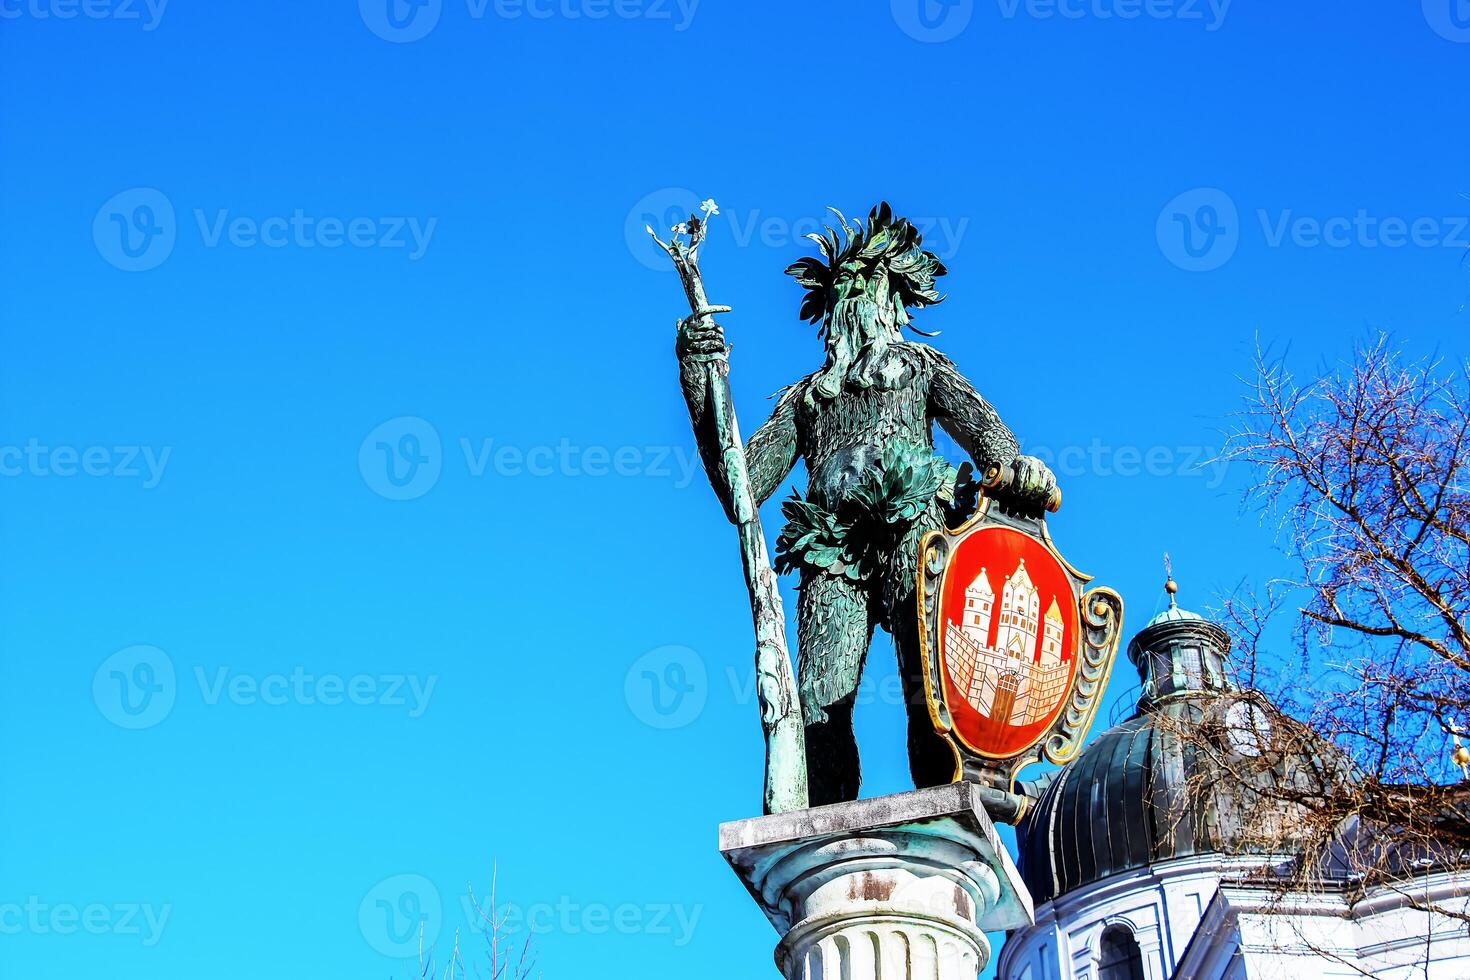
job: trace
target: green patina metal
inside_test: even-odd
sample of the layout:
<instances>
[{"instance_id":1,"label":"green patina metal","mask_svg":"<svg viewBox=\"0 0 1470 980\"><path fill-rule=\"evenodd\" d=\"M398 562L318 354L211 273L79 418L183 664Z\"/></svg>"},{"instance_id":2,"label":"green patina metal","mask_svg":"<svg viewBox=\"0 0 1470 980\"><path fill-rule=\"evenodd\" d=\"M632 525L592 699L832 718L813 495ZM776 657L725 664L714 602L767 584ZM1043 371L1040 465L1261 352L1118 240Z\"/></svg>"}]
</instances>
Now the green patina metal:
<instances>
[{"instance_id":1,"label":"green patina metal","mask_svg":"<svg viewBox=\"0 0 1470 980\"><path fill-rule=\"evenodd\" d=\"M923 688L923 663L915 598L918 544L928 532L958 523L973 513L979 492L968 463L957 470L935 454L932 427L936 422L958 442L981 472L1003 469L1012 480L996 490L1017 511L1039 513L1055 495L1055 480L1041 462L1019 455L1017 440L984 398L947 358L925 343L904 339L913 311L942 301L934 281L947 271L909 221L895 216L886 202L872 209L865 224L836 213L840 227L815 236L822 256L803 258L786 269L806 290L800 316L818 325L826 356L821 368L779 393L772 416L741 446L728 386L728 348L714 315L729 308L709 306L696 260L715 207L708 201L704 217L692 216L663 247L681 274L692 315L679 322L676 345L682 385L706 472L739 536L756 627L759 692L767 741L767 812L856 799L861 772L852 727L853 703L875 626L893 635L907 708L910 767L917 787L948 783L954 774L954 753L933 731ZM799 571L797 715L781 606L756 509L784 482L798 460L805 461L809 485L782 506L788 521L778 540L777 569Z\"/></svg>"}]
</instances>

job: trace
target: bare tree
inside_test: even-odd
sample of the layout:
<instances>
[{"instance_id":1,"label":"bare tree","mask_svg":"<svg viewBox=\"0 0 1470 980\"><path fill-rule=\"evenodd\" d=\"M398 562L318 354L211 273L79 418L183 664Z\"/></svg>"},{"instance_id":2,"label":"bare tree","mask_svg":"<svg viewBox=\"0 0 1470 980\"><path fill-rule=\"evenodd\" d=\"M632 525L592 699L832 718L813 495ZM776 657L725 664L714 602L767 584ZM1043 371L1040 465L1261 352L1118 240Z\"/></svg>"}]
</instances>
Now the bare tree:
<instances>
[{"instance_id":1,"label":"bare tree","mask_svg":"<svg viewBox=\"0 0 1470 980\"><path fill-rule=\"evenodd\" d=\"M1241 826L1229 835L1242 851L1299 856L1272 869L1282 891L1323 887L1399 888L1411 907L1422 907L1411 882L1428 868L1462 864L1470 849L1470 799L1464 769L1470 753L1450 755L1463 725L1470 722L1470 364L1439 359L1407 360L1386 336L1356 348L1351 361L1308 382L1295 379L1282 361L1258 352L1248 397L1222 458L1248 466L1252 477L1247 500L1277 524L1293 573L1257 586L1245 585L1225 600L1219 617L1232 635L1241 696L1277 722L1240 722L1264 715L1245 709L1208 715L1180 732L1209 763L1199 795L1226 793L1244 810ZM1293 610L1294 654L1270 656L1263 642L1286 611ZM1432 910L1469 920L1458 902ZM1242 751L1242 736L1259 742Z\"/></svg>"},{"instance_id":2,"label":"bare tree","mask_svg":"<svg viewBox=\"0 0 1470 980\"><path fill-rule=\"evenodd\" d=\"M442 962L436 962L434 949L424 947L421 934L419 954L419 980L529 980L533 975L540 976L536 969L536 956L530 931L517 944L509 926L510 911L497 907L496 888L499 869L493 868L489 897L483 902L476 898L473 885L466 886L469 904L475 919L471 927L482 935L483 943L480 957L467 962L461 946L461 933L456 929L451 949Z\"/></svg>"}]
</instances>

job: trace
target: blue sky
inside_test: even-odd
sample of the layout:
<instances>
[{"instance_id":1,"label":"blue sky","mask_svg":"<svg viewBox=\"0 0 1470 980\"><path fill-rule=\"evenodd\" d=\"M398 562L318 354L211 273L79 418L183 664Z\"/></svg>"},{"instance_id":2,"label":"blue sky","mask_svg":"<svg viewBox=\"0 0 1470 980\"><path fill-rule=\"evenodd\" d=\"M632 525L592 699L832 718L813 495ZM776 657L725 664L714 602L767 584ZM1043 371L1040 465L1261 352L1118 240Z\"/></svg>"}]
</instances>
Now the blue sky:
<instances>
[{"instance_id":1,"label":"blue sky","mask_svg":"<svg viewBox=\"0 0 1470 980\"><path fill-rule=\"evenodd\" d=\"M1239 509L1240 473L1196 465L1218 448L1257 336L1309 375L1374 330L1392 329L1406 351L1466 355L1469 17L1463 5L1094 0L755 5L723 0L429 0L428 4L0 0L0 261L0 472L4 661L0 684L0 973L12 977L411 976L412 921L424 916L443 947L465 923L464 883L484 892L497 862L500 897L534 926L545 976L768 976L774 935L716 852L715 825L759 810L761 769L749 622L734 537L697 472L671 353L679 286L638 230L707 195L723 207L703 258L712 297L731 306L732 383L747 432L769 411L765 396L817 365L815 331L795 319L800 289L781 275L828 204L859 213L882 197L922 222L951 269L948 302L919 316L1033 451L1056 461L1067 503L1051 524L1064 555L1124 595L1130 635L1163 603L1161 553L1171 551L1187 605L1280 567L1269 528ZM889 647L876 645L859 720L867 795L908 789ZM1104 715L1135 678L1120 664Z\"/></svg>"}]
</instances>

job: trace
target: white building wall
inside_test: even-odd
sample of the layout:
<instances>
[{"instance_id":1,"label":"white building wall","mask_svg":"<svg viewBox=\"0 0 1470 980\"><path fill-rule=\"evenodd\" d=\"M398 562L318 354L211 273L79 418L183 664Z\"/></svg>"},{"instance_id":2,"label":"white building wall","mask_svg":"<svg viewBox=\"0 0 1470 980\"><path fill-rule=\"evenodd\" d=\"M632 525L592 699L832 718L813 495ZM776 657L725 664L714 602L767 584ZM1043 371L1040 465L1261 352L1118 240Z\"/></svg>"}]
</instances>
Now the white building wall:
<instances>
[{"instance_id":1,"label":"white building wall","mask_svg":"<svg viewBox=\"0 0 1470 980\"><path fill-rule=\"evenodd\" d=\"M1277 896L1263 889L1227 884L1221 886L1198 933L1179 965L1178 975L1203 980L1233 978L1241 964L1250 980L1302 980L1307 977L1341 978L1370 976L1387 980L1462 980L1470 975L1470 938L1464 921L1452 915L1414 910L1410 900L1464 914L1470 911L1466 895L1470 879L1448 873L1436 873L1420 879L1412 890L1377 887L1352 901L1338 893Z\"/></svg>"},{"instance_id":2,"label":"white building wall","mask_svg":"<svg viewBox=\"0 0 1470 980\"><path fill-rule=\"evenodd\" d=\"M1128 928L1139 948L1148 980L1308 980L1371 976L1389 980L1463 980L1470 977L1470 934L1463 920L1411 910L1405 897L1388 889L1368 894L1351 905L1339 894L1277 897L1262 889L1221 883L1221 876L1238 876L1256 863L1206 854L1117 875L1067 894L1036 909L1036 925L1009 935L997 964L999 980L1096 980L1103 931L1116 924ZM1443 874L1426 877L1419 899L1470 910L1470 877Z\"/></svg>"},{"instance_id":3,"label":"white building wall","mask_svg":"<svg viewBox=\"0 0 1470 980\"><path fill-rule=\"evenodd\" d=\"M1221 859L1213 856L1181 860L1116 875L1068 894L1037 909L1035 926L1011 934L1001 952L998 975L1003 980L1019 980L1021 969L1031 967L1033 980L1094 980L1103 932L1112 924L1127 927L1139 947L1148 980L1169 980L1181 949L1200 921L1201 912L1217 888Z\"/></svg>"}]
</instances>

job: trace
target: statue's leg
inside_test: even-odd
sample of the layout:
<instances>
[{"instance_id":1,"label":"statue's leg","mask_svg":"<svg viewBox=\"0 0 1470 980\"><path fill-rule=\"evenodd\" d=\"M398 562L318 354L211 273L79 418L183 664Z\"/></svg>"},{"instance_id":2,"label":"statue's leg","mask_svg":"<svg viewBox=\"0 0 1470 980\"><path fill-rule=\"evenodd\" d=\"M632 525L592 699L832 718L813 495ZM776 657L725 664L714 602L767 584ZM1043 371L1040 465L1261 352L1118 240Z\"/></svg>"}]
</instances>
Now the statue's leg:
<instances>
[{"instance_id":1,"label":"statue's leg","mask_svg":"<svg viewBox=\"0 0 1470 980\"><path fill-rule=\"evenodd\" d=\"M905 537L888 568L884 592L884 625L893 637L908 721L908 750L911 774L917 788L948 784L954 780L957 762L955 752L948 742L936 733L930 714L924 683L925 666L920 639L920 628L916 592L918 543L927 531L941 526L937 509L927 520L919 522Z\"/></svg>"},{"instance_id":2,"label":"statue's leg","mask_svg":"<svg viewBox=\"0 0 1470 980\"><path fill-rule=\"evenodd\" d=\"M894 625L893 637L907 713L907 734L910 771L916 788L948 784L954 781L956 773L956 755L950 744L935 731L929 711L923 680L923 654L919 643L918 620L915 616Z\"/></svg>"},{"instance_id":3,"label":"statue's leg","mask_svg":"<svg viewBox=\"0 0 1470 980\"><path fill-rule=\"evenodd\" d=\"M866 590L859 584L824 573L807 572L800 586L798 602L798 683L804 718L810 806L856 800L860 781L860 766L852 719L854 701L874 623Z\"/></svg>"}]
</instances>

